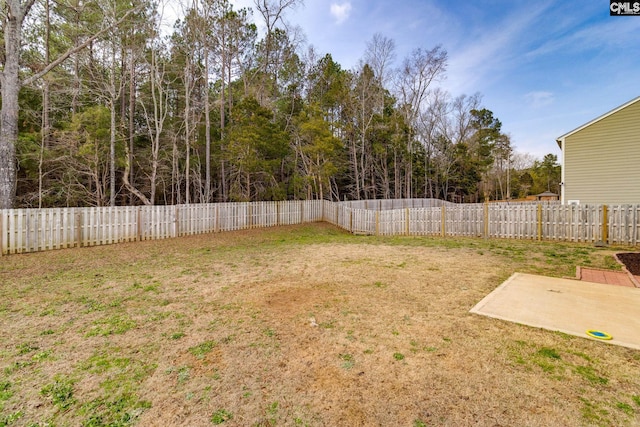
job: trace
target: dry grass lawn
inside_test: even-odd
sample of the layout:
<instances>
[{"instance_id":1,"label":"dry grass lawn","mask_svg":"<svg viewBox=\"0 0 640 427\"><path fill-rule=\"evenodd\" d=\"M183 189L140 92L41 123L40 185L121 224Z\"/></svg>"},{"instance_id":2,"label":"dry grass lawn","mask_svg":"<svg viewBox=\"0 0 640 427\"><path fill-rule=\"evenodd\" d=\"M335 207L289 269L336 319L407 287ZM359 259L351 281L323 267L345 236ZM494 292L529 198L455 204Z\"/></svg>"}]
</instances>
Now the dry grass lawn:
<instances>
[{"instance_id":1,"label":"dry grass lawn","mask_svg":"<svg viewBox=\"0 0 640 427\"><path fill-rule=\"evenodd\" d=\"M640 425L640 352L633 350L478 316L467 311L515 271L554 275L573 275L577 264L616 269L612 249L572 244L429 238L380 238L348 235L326 224L310 225L199 236L176 239L0 257L0 426L157 426L375 426L475 426Z\"/></svg>"}]
</instances>

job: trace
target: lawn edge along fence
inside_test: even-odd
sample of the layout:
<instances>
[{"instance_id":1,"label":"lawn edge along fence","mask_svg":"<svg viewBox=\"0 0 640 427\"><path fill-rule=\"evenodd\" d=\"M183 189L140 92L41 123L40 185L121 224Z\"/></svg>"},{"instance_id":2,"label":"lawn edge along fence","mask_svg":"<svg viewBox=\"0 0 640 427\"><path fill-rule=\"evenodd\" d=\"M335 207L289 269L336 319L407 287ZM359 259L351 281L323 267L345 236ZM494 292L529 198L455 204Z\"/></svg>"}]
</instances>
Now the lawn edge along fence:
<instances>
[{"instance_id":1,"label":"lawn edge along fence","mask_svg":"<svg viewBox=\"0 0 640 427\"><path fill-rule=\"evenodd\" d=\"M93 246L126 242L172 238L189 235L325 221L355 234L390 236L400 235L453 237L457 236L562 241L593 243L599 242L631 246L640 245L640 205L566 205L544 202L512 203L457 204L433 199L396 199L335 202L323 200L200 204L181 205L28 209L0 209L0 251L2 255L75 247Z\"/></svg>"}]
</instances>

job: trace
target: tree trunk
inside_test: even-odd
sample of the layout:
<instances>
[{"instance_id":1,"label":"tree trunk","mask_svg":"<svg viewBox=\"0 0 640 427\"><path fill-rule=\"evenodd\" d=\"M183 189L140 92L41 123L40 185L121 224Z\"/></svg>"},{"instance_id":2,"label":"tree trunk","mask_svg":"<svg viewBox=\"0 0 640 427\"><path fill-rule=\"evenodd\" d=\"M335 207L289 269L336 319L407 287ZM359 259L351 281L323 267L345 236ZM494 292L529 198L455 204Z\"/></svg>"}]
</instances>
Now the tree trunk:
<instances>
[{"instance_id":1,"label":"tree trunk","mask_svg":"<svg viewBox=\"0 0 640 427\"><path fill-rule=\"evenodd\" d=\"M152 201L148 199L145 195L131 184L129 180L130 160L132 157L129 152L129 147L125 144L125 164L123 176L123 183L126 189L131 193L132 197L134 196L141 200L145 205L152 205ZM155 174L155 170L151 173ZM155 179L155 176L154 177L151 179ZM133 204L133 201L130 203Z\"/></svg>"},{"instance_id":2,"label":"tree trunk","mask_svg":"<svg viewBox=\"0 0 640 427\"><path fill-rule=\"evenodd\" d=\"M352 140L351 145L351 153L353 169L354 176L353 177L356 186L355 189L354 200L360 200L360 196L361 192L360 187L360 178L358 164L358 157L356 140L355 136L350 139Z\"/></svg>"},{"instance_id":3,"label":"tree trunk","mask_svg":"<svg viewBox=\"0 0 640 427\"><path fill-rule=\"evenodd\" d=\"M151 190L150 191L150 203L155 204L157 174L159 162L159 152L161 140L161 135L163 130L168 108L168 101L163 84L164 68L162 68L162 73L156 58L156 53L152 49L151 56L152 60L150 77L151 93L153 101L153 126L150 125L150 121L145 111L145 116L147 119L147 126L150 138L152 142L152 169L150 181Z\"/></svg>"},{"instance_id":4,"label":"tree trunk","mask_svg":"<svg viewBox=\"0 0 640 427\"><path fill-rule=\"evenodd\" d=\"M129 88L129 113L128 122L129 144L129 151L128 156L130 169L128 178L130 183L134 183L134 172L133 165L135 132L134 125L135 105L136 101L135 88L136 84L135 81L135 60L133 50L131 47L129 62L129 71L130 75ZM131 200L131 204L133 204L133 197Z\"/></svg>"},{"instance_id":5,"label":"tree trunk","mask_svg":"<svg viewBox=\"0 0 640 427\"><path fill-rule=\"evenodd\" d=\"M172 204L180 204L182 199L181 194L181 183L179 167L179 163L178 136L174 135L172 139L172 198Z\"/></svg>"},{"instance_id":6,"label":"tree trunk","mask_svg":"<svg viewBox=\"0 0 640 427\"><path fill-rule=\"evenodd\" d=\"M44 170L44 160L45 146L47 145L48 135L48 128L45 117L48 117L48 113L44 113L49 107L49 87L48 82L45 81L43 87L43 100L42 111L43 115L42 119L41 142L38 164L38 208L42 209L43 190Z\"/></svg>"},{"instance_id":7,"label":"tree trunk","mask_svg":"<svg viewBox=\"0 0 640 427\"><path fill-rule=\"evenodd\" d=\"M7 1L8 11L4 29L5 45L5 60L4 69L0 75L1 92L0 133L0 209L10 209L14 205L16 186L16 145L18 137L18 111L19 107L18 96L20 88L19 73L19 57L22 21L24 12L18 0Z\"/></svg>"},{"instance_id":8,"label":"tree trunk","mask_svg":"<svg viewBox=\"0 0 640 427\"><path fill-rule=\"evenodd\" d=\"M117 94L115 77L116 69L116 61L115 46L112 46L111 70L110 74L109 87L110 127L110 200L110 206L115 206L116 186L116 170L115 172L116 160L115 148L116 142L116 111L115 106Z\"/></svg>"},{"instance_id":9,"label":"tree trunk","mask_svg":"<svg viewBox=\"0 0 640 427\"><path fill-rule=\"evenodd\" d=\"M116 119L115 100L111 97L110 104L110 170L110 197L109 206L115 206L116 187L115 176L116 176L115 169L116 157L115 153L116 135Z\"/></svg>"},{"instance_id":10,"label":"tree trunk","mask_svg":"<svg viewBox=\"0 0 640 427\"><path fill-rule=\"evenodd\" d=\"M402 198L402 194L400 170L397 150L394 146L394 156L393 160L394 168L394 198Z\"/></svg>"},{"instance_id":11,"label":"tree trunk","mask_svg":"<svg viewBox=\"0 0 640 427\"><path fill-rule=\"evenodd\" d=\"M49 146L50 126L49 106L50 102L50 85L47 77L45 76L43 83L42 112L41 144L38 164L38 208L42 208L44 170L43 172L45 147ZM44 44L45 56L44 60L47 65L50 61L50 49L49 45L50 37L50 18L49 1L45 0L45 37Z\"/></svg>"},{"instance_id":12,"label":"tree trunk","mask_svg":"<svg viewBox=\"0 0 640 427\"><path fill-rule=\"evenodd\" d=\"M185 69L185 104L184 115L185 137L185 203L190 204L190 146L191 130L190 126L191 112L191 105L192 85L191 80L193 77L191 73L191 58L187 58L188 63Z\"/></svg>"},{"instance_id":13,"label":"tree trunk","mask_svg":"<svg viewBox=\"0 0 640 427\"><path fill-rule=\"evenodd\" d=\"M211 130L210 111L209 88L209 53L208 44L205 43L204 61L205 63L205 100L204 104L205 112L205 146L206 144L205 153L206 158L205 161L205 195L204 199L205 203L210 203L211 187Z\"/></svg>"},{"instance_id":14,"label":"tree trunk","mask_svg":"<svg viewBox=\"0 0 640 427\"><path fill-rule=\"evenodd\" d=\"M224 141L225 135L225 80L226 76L225 69L225 58L224 49L221 60L221 80L220 103L220 150L221 158L220 162L221 198L221 202L226 202L228 198L227 181L225 163L225 145ZM225 43L224 38L223 39L223 43ZM223 38L224 36L224 30L223 32Z\"/></svg>"}]
</instances>

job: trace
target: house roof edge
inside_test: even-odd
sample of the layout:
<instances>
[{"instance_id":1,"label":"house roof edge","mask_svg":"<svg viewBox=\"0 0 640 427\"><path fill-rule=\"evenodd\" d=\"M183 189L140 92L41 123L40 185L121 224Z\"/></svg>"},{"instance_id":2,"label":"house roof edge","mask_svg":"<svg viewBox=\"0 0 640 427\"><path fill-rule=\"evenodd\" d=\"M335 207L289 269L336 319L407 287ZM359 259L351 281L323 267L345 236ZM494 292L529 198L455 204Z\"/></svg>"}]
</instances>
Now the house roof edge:
<instances>
[{"instance_id":1,"label":"house roof edge","mask_svg":"<svg viewBox=\"0 0 640 427\"><path fill-rule=\"evenodd\" d=\"M574 134L582 130L587 127L592 125L627 107L639 101L640 101L640 96L639 96L627 102L592 120L556 138L556 141L560 148L562 148L562 142L565 138Z\"/></svg>"}]
</instances>

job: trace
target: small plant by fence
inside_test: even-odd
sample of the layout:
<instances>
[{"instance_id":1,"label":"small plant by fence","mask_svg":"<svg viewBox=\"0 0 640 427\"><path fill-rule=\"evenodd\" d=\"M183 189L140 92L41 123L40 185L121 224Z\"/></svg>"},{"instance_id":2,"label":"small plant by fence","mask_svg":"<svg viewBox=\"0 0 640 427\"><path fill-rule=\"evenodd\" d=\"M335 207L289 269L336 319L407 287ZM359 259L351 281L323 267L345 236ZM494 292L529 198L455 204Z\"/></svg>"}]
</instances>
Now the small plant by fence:
<instances>
[{"instance_id":1,"label":"small plant by fence","mask_svg":"<svg viewBox=\"0 0 640 427\"><path fill-rule=\"evenodd\" d=\"M555 203L457 204L430 199L398 199L346 202L333 202L321 200L158 206L31 209L16 209L0 210L0 251L1 255L74 247L91 246L135 241L170 238L196 234L326 221L355 234L390 236L399 235L453 237L457 236L563 241L592 243L599 242L633 246L640 245L640 205L563 205Z\"/></svg>"}]
</instances>

